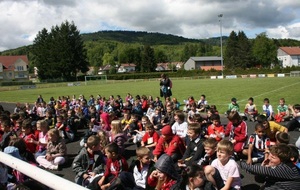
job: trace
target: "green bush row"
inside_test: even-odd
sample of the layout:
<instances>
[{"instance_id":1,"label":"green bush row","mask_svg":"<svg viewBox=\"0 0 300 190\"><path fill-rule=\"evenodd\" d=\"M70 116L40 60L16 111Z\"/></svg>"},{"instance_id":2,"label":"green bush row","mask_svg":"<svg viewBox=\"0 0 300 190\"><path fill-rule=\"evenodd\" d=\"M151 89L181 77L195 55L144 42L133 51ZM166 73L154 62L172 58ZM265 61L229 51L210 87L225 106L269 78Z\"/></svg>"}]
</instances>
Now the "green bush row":
<instances>
[{"instance_id":1,"label":"green bush row","mask_svg":"<svg viewBox=\"0 0 300 190\"><path fill-rule=\"evenodd\" d=\"M33 82L31 81L4 81L0 83L0 86L13 86L28 85L33 85Z\"/></svg>"}]
</instances>

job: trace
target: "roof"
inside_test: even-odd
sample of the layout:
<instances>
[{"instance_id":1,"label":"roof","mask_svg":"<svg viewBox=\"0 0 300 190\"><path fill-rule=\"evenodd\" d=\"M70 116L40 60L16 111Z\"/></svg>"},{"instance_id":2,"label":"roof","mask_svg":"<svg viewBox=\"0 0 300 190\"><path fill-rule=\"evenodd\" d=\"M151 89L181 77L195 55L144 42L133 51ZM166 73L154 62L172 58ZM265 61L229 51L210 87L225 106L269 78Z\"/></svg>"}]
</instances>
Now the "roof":
<instances>
[{"instance_id":1,"label":"roof","mask_svg":"<svg viewBox=\"0 0 300 190\"><path fill-rule=\"evenodd\" d=\"M300 47L280 47L280 49L289 55L300 55Z\"/></svg>"},{"instance_id":2,"label":"roof","mask_svg":"<svg viewBox=\"0 0 300 190\"><path fill-rule=\"evenodd\" d=\"M205 57L191 57L189 58L195 61L221 61L221 57L215 56L209 56Z\"/></svg>"},{"instance_id":3,"label":"roof","mask_svg":"<svg viewBox=\"0 0 300 190\"><path fill-rule=\"evenodd\" d=\"M5 68L9 68L9 66L10 66L16 62L17 60L21 59L28 65L29 62L27 56L25 55L19 55L17 56L0 56L0 63L2 63Z\"/></svg>"},{"instance_id":4,"label":"roof","mask_svg":"<svg viewBox=\"0 0 300 190\"><path fill-rule=\"evenodd\" d=\"M136 65L132 63L122 63L121 66L126 67L136 67Z\"/></svg>"}]
</instances>

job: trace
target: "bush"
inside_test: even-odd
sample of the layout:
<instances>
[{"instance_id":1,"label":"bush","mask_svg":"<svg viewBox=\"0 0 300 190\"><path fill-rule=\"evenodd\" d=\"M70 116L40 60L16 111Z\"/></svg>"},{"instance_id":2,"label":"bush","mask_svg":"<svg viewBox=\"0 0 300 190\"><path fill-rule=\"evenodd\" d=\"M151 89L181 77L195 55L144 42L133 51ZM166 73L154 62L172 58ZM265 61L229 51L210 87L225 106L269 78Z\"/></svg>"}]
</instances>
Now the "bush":
<instances>
[{"instance_id":1,"label":"bush","mask_svg":"<svg viewBox=\"0 0 300 190\"><path fill-rule=\"evenodd\" d=\"M33 85L33 82L31 81L4 81L0 83L1 86L13 86L28 85Z\"/></svg>"}]
</instances>

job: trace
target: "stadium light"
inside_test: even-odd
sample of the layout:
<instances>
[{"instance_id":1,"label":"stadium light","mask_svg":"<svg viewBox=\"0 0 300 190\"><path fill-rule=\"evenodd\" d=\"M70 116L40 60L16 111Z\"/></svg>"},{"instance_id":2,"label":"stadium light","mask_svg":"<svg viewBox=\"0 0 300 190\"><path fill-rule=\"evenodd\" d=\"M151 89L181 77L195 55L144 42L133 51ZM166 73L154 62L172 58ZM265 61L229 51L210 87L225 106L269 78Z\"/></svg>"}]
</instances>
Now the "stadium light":
<instances>
[{"instance_id":1,"label":"stadium light","mask_svg":"<svg viewBox=\"0 0 300 190\"><path fill-rule=\"evenodd\" d=\"M222 43L222 20L223 14L219 14L218 16L220 24L220 38L221 52L221 65L222 77L223 79L223 52L222 48L223 50Z\"/></svg>"}]
</instances>

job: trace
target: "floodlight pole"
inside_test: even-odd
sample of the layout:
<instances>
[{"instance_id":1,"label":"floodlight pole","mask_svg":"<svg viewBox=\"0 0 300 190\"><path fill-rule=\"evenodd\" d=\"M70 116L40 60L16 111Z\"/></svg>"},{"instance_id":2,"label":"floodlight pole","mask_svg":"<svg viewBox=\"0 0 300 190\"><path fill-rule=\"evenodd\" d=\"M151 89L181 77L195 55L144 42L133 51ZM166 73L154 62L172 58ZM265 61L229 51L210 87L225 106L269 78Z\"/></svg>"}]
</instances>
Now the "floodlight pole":
<instances>
[{"instance_id":1,"label":"floodlight pole","mask_svg":"<svg viewBox=\"0 0 300 190\"><path fill-rule=\"evenodd\" d=\"M224 77L223 70L223 54L222 39L222 20L223 14L219 14L218 17L219 17L220 27L220 38L221 52L221 64L222 78Z\"/></svg>"}]
</instances>

